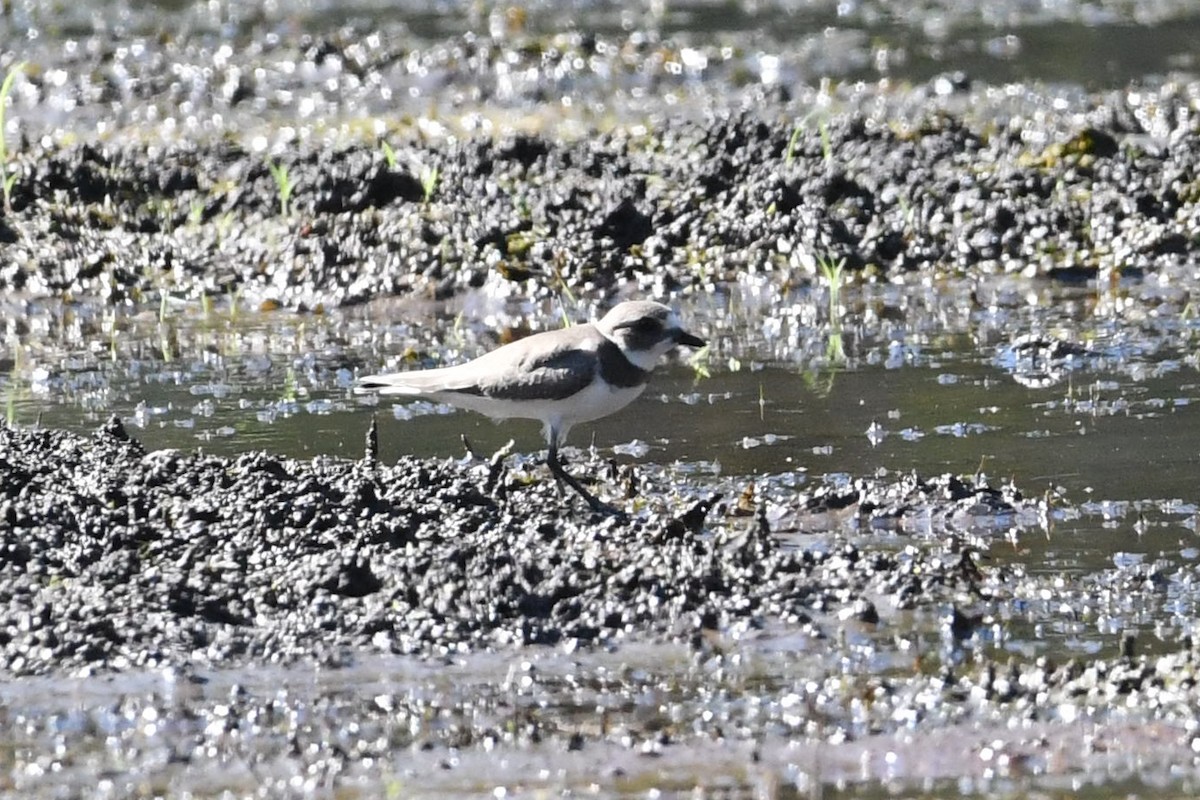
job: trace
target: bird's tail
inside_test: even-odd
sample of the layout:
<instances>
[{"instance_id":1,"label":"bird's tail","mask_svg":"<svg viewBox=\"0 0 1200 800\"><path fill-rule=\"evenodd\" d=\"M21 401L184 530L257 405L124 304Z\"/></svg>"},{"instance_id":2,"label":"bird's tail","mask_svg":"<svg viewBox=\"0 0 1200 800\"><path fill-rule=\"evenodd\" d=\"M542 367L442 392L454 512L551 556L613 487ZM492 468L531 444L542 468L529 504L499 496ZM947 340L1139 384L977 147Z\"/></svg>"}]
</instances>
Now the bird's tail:
<instances>
[{"instance_id":1,"label":"bird's tail","mask_svg":"<svg viewBox=\"0 0 1200 800\"><path fill-rule=\"evenodd\" d=\"M415 396L426 395L452 388L445 370L439 369L371 375L360 378L353 389L357 393L376 392L381 395L400 395Z\"/></svg>"}]
</instances>

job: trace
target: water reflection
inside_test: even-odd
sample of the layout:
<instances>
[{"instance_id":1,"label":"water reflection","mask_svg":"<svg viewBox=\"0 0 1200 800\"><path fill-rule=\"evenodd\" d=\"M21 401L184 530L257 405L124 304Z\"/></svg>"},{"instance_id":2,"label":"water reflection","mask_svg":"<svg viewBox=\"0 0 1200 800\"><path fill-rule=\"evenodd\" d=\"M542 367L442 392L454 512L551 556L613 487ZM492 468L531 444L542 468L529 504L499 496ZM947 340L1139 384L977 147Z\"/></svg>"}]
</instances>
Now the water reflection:
<instances>
[{"instance_id":1,"label":"water reflection","mask_svg":"<svg viewBox=\"0 0 1200 800\"><path fill-rule=\"evenodd\" d=\"M1186 466L1200 448L1200 426L1196 425L1195 326L1177 317L1140 314L1136 326L1095 314L1095 299L1086 291L1031 284L996 284L939 288L886 286L849 289L841 327L831 330L825 295L796 292L781 296L759 285L677 303L688 319L714 342L702 366L677 360L656 373L646 394L622 413L579 428L570 444L608 449L643 440L639 458L655 462L709 462L730 476L806 469L811 473L869 474L879 468L1010 476L1028 490L1055 489L1114 500L1187 498L1193 489ZM556 326L562 311L552 302L514 306L505 301L476 298L444 313L404 317L367 310L318 316L182 311L165 320L150 314L123 316L82 306L31 305L9 331L14 357L1 385L10 419L85 431L113 412L123 416L148 447L182 447L230 454L257 447L298 457L319 454L358 458L371 416L379 418L382 455L459 456L463 433L483 452L515 437L519 450L540 450L537 424L517 420L501 424L431 403L397 404L350 394L356 373L460 361L489 349L510 330ZM1029 381L1018 356L1030 338L1011 331L1042 331L1044 380ZM1065 329L1085 345L1063 345ZM829 350L830 332L840 336L838 352Z\"/></svg>"}]
</instances>

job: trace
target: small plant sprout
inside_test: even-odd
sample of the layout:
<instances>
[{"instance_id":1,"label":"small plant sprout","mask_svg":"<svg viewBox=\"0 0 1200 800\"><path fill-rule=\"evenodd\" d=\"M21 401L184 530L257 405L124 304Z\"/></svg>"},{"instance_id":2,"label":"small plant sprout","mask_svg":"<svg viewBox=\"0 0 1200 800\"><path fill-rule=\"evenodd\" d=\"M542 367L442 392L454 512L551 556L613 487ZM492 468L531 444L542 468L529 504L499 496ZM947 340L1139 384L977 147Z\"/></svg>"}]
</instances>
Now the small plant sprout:
<instances>
[{"instance_id":1,"label":"small plant sprout","mask_svg":"<svg viewBox=\"0 0 1200 800\"><path fill-rule=\"evenodd\" d=\"M986 480L985 466L986 462L992 457L986 454L982 454L979 463L974 475L974 480L977 485L983 484Z\"/></svg>"},{"instance_id":2,"label":"small plant sprout","mask_svg":"<svg viewBox=\"0 0 1200 800\"><path fill-rule=\"evenodd\" d=\"M795 123L784 154L784 161L786 166L791 166L795 159L796 150L802 133L806 129L810 119L819 112L813 111ZM818 131L821 143L823 156L827 165L831 165L833 161L833 151L828 119L825 115L821 115L818 121Z\"/></svg>"},{"instance_id":3,"label":"small plant sprout","mask_svg":"<svg viewBox=\"0 0 1200 800\"><path fill-rule=\"evenodd\" d=\"M567 307L568 301L573 309L578 309L579 303L563 274L562 269L566 262L566 257L563 251L557 249L550 265L557 284L556 291L558 295L564 328L570 328L573 323Z\"/></svg>"},{"instance_id":4,"label":"small plant sprout","mask_svg":"<svg viewBox=\"0 0 1200 800\"><path fill-rule=\"evenodd\" d=\"M440 174L440 170L435 166L433 167L423 166L420 171L420 181L423 193L423 203L428 204L436 188Z\"/></svg>"},{"instance_id":5,"label":"small plant sprout","mask_svg":"<svg viewBox=\"0 0 1200 800\"><path fill-rule=\"evenodd\" d=\"M394 150L386 140L381 140L381 148L385 158L385 161L389 170L394 170L397 162L397 156Z\"/></svg>"},{"instance_id":6,"label":"small plant sprout","mask_svg":"<svg viewBox=\"0 0 1200 800\"><path fill-rule=\"evenodd\" d=\"M829 285L829 311L831 324L840 327L840 293L844 280L845 257L835 261L830 257L818 257L817 261L820 272Z\"/></svg>"},{"instance_id":7,"label":"small plant sprout","mask_svg":"<svg viewBox=\"0 0 1200 800\"><path fill-rule=\"evenodd\" d=\"M707 379L711 378L711 372L709 367L711 352L710 345L706 344L692 355L688 360L688 365L692 368L695 380Z\"/></svg>"},{"instance_id":8,"label":"small plant sprout","mask_svg":"<svg viewBox=\"0 0 1200 800\"><path fill-rule=\"evenodd\" d=\"M16 422L16 403L17 381L17 369L15 365L10 373L6 395L6 412L5 416L7 424L10 428L15 426Z\"/></svg>"},{"instance_id":9,"label":"small plant sprout","mask_svg":"<svg viewBox=\"0 0 1200 800\"><path fill-rule=\"evenodd\" d=\"M805 126L806 118L798 120L794 126L785 151L785 166L791 166L794 161L796 148Z\"/></svg>"},{"instance_id":10,"label":"small plant sprout","mask_svg":"<svg viewBox=\"0 0 1200 800\"><path fill-rule=\"evenodd\" d=\"M466 346L465 325L465 321L464 312L460 311L455 317L451 329L452 339L456 346L460 351Z\"/></svg>"},{"instance_id":11,"label":"small plant sprout","mask_svg":"<svg viewBox=\"0 0 1200 800\"><path fill-rule=\"evenodd\" d=\"M170 326L162 325L160 328L160 347L163 360L164 363L172 363L174 360L174 355L177 350L174 332Z\"/></svg>"},{"instance_id":12,"label":"small plant sprout","mask_svg":"<svg viewBox=\"0 0 1200 800\"><path fill-rule=\"evenodd\" d=\"M297 401L298 393L298 385L296 373L294 366L289 365L285 374L284 385L281 393L280 400L285 403L293 403Z\"/></svg>"},{"instance_id":13,"label":"small plant sprout","mask_svg":"<svg viewBox=\"0 0 1200 800\"><path fill-rule=\"evenodd\" d=\"M562 296L560 294L559 299L560 313L564 329L572 327L574 324L567 310L566 304L563 300Z\"/></svg>"},{"instance_id":14,"label":"small plant sprout","mask_svg":"<svg viewBox=\"0 0 1200 800\"><path fill-rule=\"evenodd\" d=\"M832 144L828 121L827 119L822 118L818 125L824 159L827 165L832 165L833 161L833 157Z\"/></svg>"},{"instance_id":15,"label":"small plant sprout","mask_svg":"<svg viewBox=\"0 0 1200 800\"><path fill-rule=\"evenodd\" d=\"M835 261L830 257L819 257L817 261L821 273L829 285L829 301L830 331L826 351L827 359L834 364L843 364L846 359L842 335L842 322L840 310L840 293L843 281L845 262L844 258Z\"/></svg>"},{"instance_id":16,"label":"small plant sprout","mask_svg":"<svg viewBox=\"0 0 1200 800\"><path fill-rule=\"evenodd\" d=\"M276 184L278 196L280 201L280 212L283 217L290 217L290 201L295 185L290 179L288 167L272 161L266 164Z\"/></svg>"},{"instance_id":17,"label":"small plant sprout","mask_svg":"<svg viewBox=\"0 0 1200 800\"><path fill-rule=\"evenodd\" d=\"M5 211L11 211L11 194L18 175L11 168L7 143L6 128L7 122L6 115L9 98L17 75L22 74L27 63L23 61L12 66L9 70L0 86L0 186L3 192Z\"/></svg>"},{"instance_id":18,"label":"small plant sprout","mask_svg":"<svg viewBox=\"0 0 1200 800\"><path fill-rule=\"evenodd\" d=\"M902 217L904 222L905 230L911 230L913 226L914 214L914 209L909 199L902 194L898 198L898 205L902 213Z\"/></svg>"},{"instance_id":19,"label":"small plant sprout","mask_svg":"<svg viewBox=\"0 0 1200 800\"><path fill-rule=\"evenodd\" d=\"M518 217L523 221L528 221L532 219L532 209L527 198L522 196L516 200L514 204Z\"/></svg>"}]
</instances>

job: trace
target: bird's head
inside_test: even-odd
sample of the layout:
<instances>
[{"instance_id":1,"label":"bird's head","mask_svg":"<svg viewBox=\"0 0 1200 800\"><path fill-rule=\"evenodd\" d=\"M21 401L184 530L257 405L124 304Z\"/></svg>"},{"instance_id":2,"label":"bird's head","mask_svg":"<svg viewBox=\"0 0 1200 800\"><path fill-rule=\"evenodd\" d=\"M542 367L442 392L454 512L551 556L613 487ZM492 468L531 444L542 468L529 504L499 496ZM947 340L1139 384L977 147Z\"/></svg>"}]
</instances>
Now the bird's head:
<instances>
[{"instance_id":1,"label":"bird's head","mask_svg":"<svg viewBox=\"0 0 1200 800\"><path fill-rule=\"evenodd\" d=\"M663 355L676 346L704 347L705 341L684 330L677 315L668 306L652 301L628 301L618 304L597 323L598 330L617 345L629 361L644 370L652 370Z\"/></svg>"}]
</instances>

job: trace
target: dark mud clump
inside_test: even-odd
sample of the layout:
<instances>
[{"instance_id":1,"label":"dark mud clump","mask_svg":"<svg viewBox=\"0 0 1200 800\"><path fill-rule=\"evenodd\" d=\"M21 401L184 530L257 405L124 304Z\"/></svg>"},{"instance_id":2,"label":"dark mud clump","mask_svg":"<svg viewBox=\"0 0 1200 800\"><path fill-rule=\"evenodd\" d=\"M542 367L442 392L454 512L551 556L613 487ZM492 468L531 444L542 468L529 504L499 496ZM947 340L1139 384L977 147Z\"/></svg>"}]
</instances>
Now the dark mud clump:
<instances>
[{"instance_id":1,"label":"dark mud clump","mask_svg":"<svg viewBox=\"0 0 1200 800\"><path fill-rule=\"evenodd\" d=\"M671 516L645 510L631 520L590 515L561 498L549 478L531 483L498 474L496 491L486 491L491 465L401 459L393 465L322 458L297 462L254 452L231 458L142 449L114 418L91 438L55 431L0 428L0 518L3 541L0 650L11 673L185 663L218 665L309 658L335 662L355 653L446 653L533 644L583 645L612 643L630 637L677 640L702 646L710 634L731 635L773 624L822 637L812 615L847 607L864 619L874 614L870 598L887 598L897 606L945 603L958 592L985 598L1004 576L964 568L964 560L917 552L868 552L843 543L818 551L782 547L761 516L706 519L709 499Z\"/></svg>"},{"instance_id":2,"label":"dark mud clump","mask_svg":"<svg viewBox=\"0 0 1200 800\"><path fill-rule=\"evenodd\" d=\"M882 122L852 110L798 133L779 108L780 116L730 115L709 124L667 123L651 132L614 131L567 143L532 135L440 143L396 142L394 159L375 145L349 144L332 150L306 147L271 160L234 144L30 146L31 171L13 189L8 255L0 271L0 287L41 296L99 297L111 301L235 294L296 308L349 305L381 297L415 294L445 298L472 288L514 281L532 295L558 285L659 292L709 287L749 272L775 274L783 283L816 276L819 258L887 277L915 271L1042 274L1074 281L1114 269L1129 274L1183 261L1196 253L1200 218L1192 193L1198 151L1186 136L1170 146L1120 130L1118 110L1096 109L1082 117L1092 128L1032 131L1030 120L1016 115L1008 127L947 114L932 120ZM288 169L292 192L285 215L268 160Z\"/></svg>"}]
</instances>

